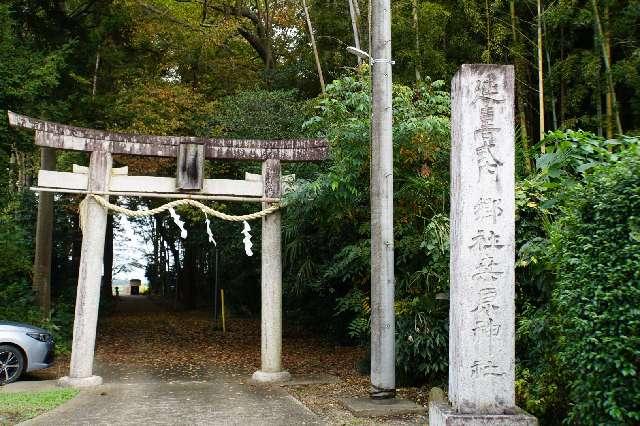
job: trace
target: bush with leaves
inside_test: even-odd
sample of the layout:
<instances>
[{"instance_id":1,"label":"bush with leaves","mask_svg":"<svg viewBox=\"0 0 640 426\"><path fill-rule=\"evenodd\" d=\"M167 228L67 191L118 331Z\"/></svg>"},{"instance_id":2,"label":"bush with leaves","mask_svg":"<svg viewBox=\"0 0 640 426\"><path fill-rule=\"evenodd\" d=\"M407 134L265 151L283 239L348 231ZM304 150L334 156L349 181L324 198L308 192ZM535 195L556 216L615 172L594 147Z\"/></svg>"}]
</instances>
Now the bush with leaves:
<instances>
[{"instance_id":1,"label":"bush with leaves","mask_svg":"<svg viewBox=\"0 0 640 426\"><path fill-rule=\"evenodd\" d=\"M325 94L317 99L316 114L304 124L311 135L328 137L331 145L331 160L320 169L316 177L302 185L288 197L284 220L286 267L285 283L290 314L304 314L312 324L320 325L337 339L368 343L369 326L370 248L369 166L370 162L370 80L368 74L355 74L331 82ZM399 85L394 86L393 106L394 110L393 142L394 148L394 204L398 377L418 381L444 378L447 357L446 304L434 297L448 288L449 118L449 96L442 82L428 82L417 89Z\"/></svg>"},{"instance_id":2,"label":"bush with leaves","mask_svg":"<svg viewBox=\"0 0 640 426\"><path fill-rule=\"evenodd\" d=\"M516 388L519 404L537 416L545 424L560 424L567 415L568 409L574 405L578 396L570 391L572 377L584 376L584 371L571 368L563 363L557 348L561 343L566 341L569 329L560 325L564 319L575 320L575 314L557 310L554 299L560 285L558 279L565 271L583 267L597 267L604 263L601 258L594 264L579 264L566 266L555 253L557 248L552 238L562 229L568 242L580 237L569 233L579 230L575 227L563 229L570 213L577 203L584 202L585 185L593 185L592 180L609 168L614 168L619 161L626 161L637 154L640 139L626 136L616 140L608 140L586 132L569 130L550 133L545 140L548 152L537 158L538 173L518 182L516 191L518 260L517 265L517 349L518 363ZM603 187L599 188L603 200L608 197L615 197L615 188ZM624 224L624 216L612 215L610 223ZM589 404L588 398L579 397L583 402Z\"/></svg>"},{"instance_id":3,"label":"bush with leaves","mask_svg":"<svg viewBox=\"0 0 640 426\"><path fill-rule=\"evenodd\" d=\"M26 218L22 217L29 206L31 215L33 207L33 195L28 193L20 193L14 196L6 196L2 198L6 203L0 213L0 280L0 320L8 320L28 323L44 327L53 333L54 337L58 343L58 350L65 353L68 349L71 337L73 320L73 304L66 302L67 298L61 298L54 303L54 308L51 319L44 319L35 299L35 295L31 286L32 262L32 240L22 225Z\"/></svg>"},{"instance_id":4,"label":"bush with leaves","mask_svg":"<svg viewBox=\"0 0 640 426\"><path fill-rule=\"evenodd\" d=\"M574 187L568 195L569 202L563 209L563 216L554 226L552 232L552 255L556 265L557 282L552 298L552 307L557 321L556 330L559 362L565 371L571 402L568 421L575 424L640 424L640 364L640 254L640 151L635 149L621 153L627 158L612 166L601 166L581 185Z\"/></svg>"}]
</instances>

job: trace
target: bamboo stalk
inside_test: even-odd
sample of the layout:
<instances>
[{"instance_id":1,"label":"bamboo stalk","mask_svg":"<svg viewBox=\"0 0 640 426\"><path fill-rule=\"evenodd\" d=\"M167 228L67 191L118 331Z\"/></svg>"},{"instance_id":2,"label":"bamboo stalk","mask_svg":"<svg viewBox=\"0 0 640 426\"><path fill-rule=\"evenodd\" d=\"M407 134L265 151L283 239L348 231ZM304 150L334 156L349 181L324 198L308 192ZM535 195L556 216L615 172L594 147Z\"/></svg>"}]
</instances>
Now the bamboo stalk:
<instances>
[{"instance_id":1,"label":"bamboo stalk","mask_svg":"<svg viewBox=\"0 0 640 426\"><path fill-rule=\"evenodd\" d=\"M543 59L542 19L542 0L537 0L537 10L538 14L537 25L537 44L538 68L539 90L539 129L540 141L544 140L545 128L544 85ZM546 148L543 142L541 146L541 152L546 153Z\"/></svg>"},{"instance_id":2,"label":"bamboo stalk","mask_svg":"<svg viewBox=\"0 0 640 426\"><path fill-rule=\"evenodd\" d=\"M360 44L360 39L358 27L359 11L356 11L356 7L353 3L357 3L357 0L348 0L349 4L349 8L351 20L355 46L359 50L361 49ZM357 62L359 67L362 63L362 59L357 55Z\"/></svg>"},{"instance_id":3,"label":"bamboo stalk","mask_svg":"<svg viewBox=\"0 0 640 426\"><path fill-rule=\"evenodd\" d=\"M325 91L325 84L321 65L313 31L313 29L310 18L307 5L306 0L302 0L306 20L310 36L310 40L311 42L315 60L322 92L324 95Z\"/></svg>"},{"instance_id":4,"label":"bamboo stalk","mask_svg":"<svg viewBox=\"0 0 640 426\"><path fill-rule=\"evenodd\" d=\"M522 50L520 40L517 33L516 27L517 21L515 7L515 0L510 0L510 8L512 35L514 46L517 50L515 57L516 73L516 88L518 112L520 124L520 135L524 157L525 168L528 174L533 173L533 166L530 155L524 98L525 96L524 89L524 84L521 83L520 79L524 78L525 74L524 68L520 54Z\"/></svg>"},{"instance_id":5,"label":"bamboo stalk","mask_svg":"<svg viewBox=\"0 0 640 426\"><path fill-rule=\"evenodd\" d=\"M597 30L605 66L606 77L608 86L608 92L611 97L611 101L615 118L618 134L622 134L623 132L617 104L617 99L611 71L609 56L607 52L606 40L601 23L596 0L592 0L593 11Z\"/></svg>"},{"instance_id":6,"label":"bamboo stalk","mask_svg":"<svg viewBox=\"0 0 640 426\"><path fill-rule=\"evenodd\" d=\"M416 82L421 82L422 80L418 59L420 54L420 48L419 35L420 37L419 29L418 8L418 4L417 0L412 0L412 8L413 28L415 36L414 70L415 74Z\"/></svg>"}]
</instances>

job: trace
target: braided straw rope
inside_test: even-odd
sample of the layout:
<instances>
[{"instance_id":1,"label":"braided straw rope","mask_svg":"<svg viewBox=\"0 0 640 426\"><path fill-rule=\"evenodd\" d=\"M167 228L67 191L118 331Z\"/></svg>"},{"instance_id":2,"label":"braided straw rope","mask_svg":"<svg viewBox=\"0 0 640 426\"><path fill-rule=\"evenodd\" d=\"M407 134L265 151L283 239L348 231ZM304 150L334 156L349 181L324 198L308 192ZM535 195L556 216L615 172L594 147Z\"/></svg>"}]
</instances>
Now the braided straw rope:
<instances>
[{"instance_id":1,"label":"braided straw rope","mask_svg":"<svg viewBox=\"0 0 640 426\"><path fill-rule=\"evenodd\" d=\"M265 217L270 214L275 212L281 208L281 204L274 204L269 207L258 212L244 215L229 215L211 208L200 202L192 199L181 199L169 202L153 209L147 210L131 210L111 203L101 196L96 194L87 194L87 197L81 202L80 209L80 221L81 227L83 230L86 216L86 203L89 198L93 198L101 206L106 209L132 217L143 217L155 215L181 205L188 205L198 208L205 213L223 220L238 222L253 220Z\"/></svg>"}]
</instances>

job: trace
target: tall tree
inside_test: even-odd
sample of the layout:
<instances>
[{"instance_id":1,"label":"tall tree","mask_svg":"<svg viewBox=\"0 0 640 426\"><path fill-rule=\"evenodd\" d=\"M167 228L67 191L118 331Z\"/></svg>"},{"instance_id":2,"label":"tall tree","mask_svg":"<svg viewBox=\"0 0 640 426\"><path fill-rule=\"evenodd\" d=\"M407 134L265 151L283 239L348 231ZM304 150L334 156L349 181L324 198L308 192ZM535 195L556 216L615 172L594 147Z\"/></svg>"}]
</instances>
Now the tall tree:
<instances>
[{"instance_id":1,"label":"tall tree","mask_svg":"<svg viewBox=\"0 0 640 426\"><path fill-rule=\"evenodd\" d=\"M348 0L349 5L349 9L352 26L354 42L355 47L360 50L361 49L360 42L359 26L360 14L358 5L357 0ZM358 65L361 65L362 60L358 55L357 58Z\"/></svg>"},{"instance_id":2,"label":"tall tree","mask_svg":"<svg viewBox=\"0 0 640 426\"><path fill-rule=\"evenodd\" d=\"M312 25L310 18L306 0L302 0L305 17L312 47L317 70L322 93L325 93L325 83L319 56Z\"/></svg>"},{"instance_id":3,"label":"tall tree","mask_svg":"<svg viewBox=\"0 0 640 426\"><path fill-rule=\"evenodd\" d=\"M419 29L418 6L418 0L412 0L412 10L413 26L413 30L415 34L415 60L414 58L415 77L417 82L420 82L422 79L419 66L417 59L420 54L420 33Z\"/></svg>"},{"instance_id":4,"label":"tall tree","mask_svg":"<svg viewBox=\"0 0 640 426\"><path fill-rule=\"evenodd\" d=\"M607 41L601 22L597 0L592 0L593 13L603 60L604 61L606 78L608 87L607 86L608 93L606 94L610 97L612 106L612 111L614 115L618 134L622 134L623 132L620 116L618 110L616 94L611 69L609 48Z\"/></svg>"},{"instance_id":5,"label":"tall tree","mask_svg":"<svg viewBox=\"0 0 640 426\"><path fill-rule=\"evenodd\" d=\"M525 85L523 82L526 76L526 65L523 59L524 51L519 33L519 29L518 20L516 15L515 0L510 0L510 19L513 45L512 50L512 56L515 64L516 84L516 98L519 121L520 138L524 157L524 162L527 173L531 173L533 169L529 147L525 104L526 102Z\"/></svg>"},{"instance_id":6,"label":"tall tree","mask_svg":"<svg viewBox=\"0 0 640 426\"><path fill-rule=\"evenodd\" d=\"M543 48L542 25L542 0L537 0L537 56L538 78L538 82L539 114L539 135L541 142L544 138L545 130L545 116L544 93L544 83L543 60ZM540 145L542 153L546 152L544 143Z\"/></svg>"}]
</instances>

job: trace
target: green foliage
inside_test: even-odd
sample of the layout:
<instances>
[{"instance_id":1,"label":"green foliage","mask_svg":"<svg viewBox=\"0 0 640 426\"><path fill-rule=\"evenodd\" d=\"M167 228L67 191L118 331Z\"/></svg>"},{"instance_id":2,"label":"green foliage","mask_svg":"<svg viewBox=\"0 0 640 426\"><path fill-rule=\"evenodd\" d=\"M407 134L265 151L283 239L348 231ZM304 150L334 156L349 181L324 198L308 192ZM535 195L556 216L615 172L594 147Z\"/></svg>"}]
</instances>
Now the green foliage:
<instances>
[{"instance_id":1,"label":"green foliage","mask_svg":"<svg viewBox=\"0 0 640 426\"><path fill-rule=\"evenodd\" d=\"M33 258L32 254L33 246L23 227L14 215L19 211L19 202L15 201L8 204L0 214L0 319L23 322L43 327L52 332L58 343L58 351L63 352L68 351L71 337L73 318L73 305L62 299L57 300L50 320L44 319L35 301L35 296L30 284Z\"/></svg>"},{"instance_id":2,"label":"green foliage","mask_svg":"<svg viewBox=\"0 0 640 426\"><path fill-rule=\"evenodd\" d=\"M550 132L543 141L547 147L547 152L536 157L537 173L519 181L516 186L516 200L518 227L517 237L519 277L520 286L517 290L529 300L547 301L554 281L552 276L553 262L548 256L550 226L560 213L559 207L571 194L567 192L569 188L581 182L598 165L616 163L629 149L640 145L640 138L624 136L618 139L608 140L588 132L567 130L563 131Z\"/></svg>"},{"instance_id":3,"label":"green foliage","mask_svg":"<svg viewBox=\"0 0 640 426\"><path fill-rule=\"evenodd\" d=\"M74 313L73 304L68 302L64 299L59 299L54 301L54 309L51 314L51 319L43 319L42 314L36 303L35 296L30 284L26 281L22 280L17 282L3 282L0 288L0 319L25 323L42 327L51 332L56 342L56 353L68 353L70 349L70 345L72 336L73 317Z\"/></svg>"},{"instance_id":4,"label":"green foliage","mask_svg":"<svg viewBox=\"0 0 640 426\"><path fill-rule=\"evenodd\" d=\"M630 167L637 156L640 139L631 137L609 140L584 132L553 132L545 139L548 153L537 158L538 173L518 182L516 194L517 216L517 301L518 305L517 342L518 367L517 394L522 407L537 415L544 424L557 424L565 418L570 407L585 404L598 411L596 400L601 401L608 388L602 381L599 397L583 397L580 392L572 391L575 378L590 377L590 373L585 375L586 361L581 365L568 363L557 349L566 345L571 334L576 328L572 321L579 321L588 301L614 309L611 304L593 298L594 294L604 296L602 284L597 281L597 273L580 278L576 274L599 270L606 271L616 259L624 265L630 260L617 257L617 253L631 248L629 238L611 240L608 244L618 244L620 248L609 253L609 249L599 251L598 246L603 246L600 238L610 230L625 226L628 216L638 215L631 212L634 206L616 207L616 200L620 199L620 187L603 184L603 175L619 176L619 171ZM607 220L597 220L604 229L586 231L579 208L602 207L610 204ZM561 286L569 286L571 297L561 309L557 300ZM635 285L629 275L626 279L610 285L622 286L617 290ZM582 424L599 423L582 421L582 414L575 414L571 421ZM609 357L605 347L601 346L595 358ZM621 300L615 309L629 309L628 302ZM575 345L581 338L585 344L590 336L573 336ZM632 341L625 340L626 349L633 348ZM593 324L586 327L585 331L593 331ZM592 258L582 254L586 250Z\"/></svg>"},{"instance_id":5,"label":"green foliage","mask_svg":"<svg viewBox=\"0 0 640 426\"><path fill-rule=\"evenodd\" d=\"M225 137L242 138L283 139L300 137L305 115L304 103L299 97L295 90L276 90L272 91L256 89L240 91L232 95L221 98L218 102L218 110L214 121Z\"/></svg>"},{"instance_id":6,"label":"green foliage","mask_svg":"<svg viewBox=\"0 0 640 426\"><path fill-rule=\"evenodd\" d=\"M565 371L572 404L569 413L568 421L572 423L597 424L637 424L640 420L640 379L637 362L640 355L640 152L633 150L624 153L625 159L612 166L599 168L580 185L573 188L568 195L569 201L563 211L564 215L554 226L552 233L552 255L557 266L557 284L553 293L552 304L557 322L559 362Z\"/></svg>"},{"instance_id":7,"label":"green foliage","mask_svg":"<svg viewBox=\"0 0 640 426\"><path fill-rule=\"evenodd\" d=\"M588 132L567 130L551 132L547 134L542 142L546 147L546 153L536 157L536 168L553 180L562 180L564 185L571 179L579 179L591 168L604 163L617 162L620 157L619 152L631 146L639 145L637 138L623 136L619 139L612 139L608 140Z\"/></svg>"},{"instance_id":8,"label":"green foliage","mask_svg":"<svg viewBox=\"0 0 640 426\"><path fill-rule=\"evenodd\" d=\"M210 118L213 114L213 105L200 94L188 87L168 82L155 83L149 82L121 91L111 113L112 128L122 131L135 132L145 134L204 136L209 134L213 131L208 125Z\"/></svg>"},{"instance_id":9,"label":"green foliage","mask_svg":"<svg viewBox=\"0 0 640 426\"><path fill-rule=\"evenodd\" d=\"M286 289L292 305L301 304L314 313L315 323L329 328L339 340L349 336L357 342L368 342L369 324L370 252L369 165L370 83L367 74L357 74L337 80L328 86L326 95L317 100L316 115L305 122L306 129L313 135L327 136L331 144L331 161L314 179L306 182L287 198L287 213L284 217L286 268ZM442 88L442 82L432 82L414 90L402 85L394 86L394 138L395 226L398 371L408 381L419 381L442 376L446 369L446 323L447 319L446 304L435 299L436 293L448 291L448 178L449 96ZM332 316L327 310L326 306L336 306Z\"/></svg>"},{"instance_id":10,"label":"green foliage","mask_svg":"<svg viewBox=\"0 0 640 426\"><path fill-rule=\"evenodd\" d=\"M74 308L73 303L68 302L66 298L59 298L54 301L54 308L51 314L51 319L43 319L42 314L36 303L35 296L29 282L23 281L17 282L3 282L0 288L0 319L25 323L41 327L51 332L56 342L56 353L69 353L71 345L72 331L74 316Z\"/></svg>"},{"instance_id":11,"label":"green foliage","mask_svg":"<svg viewBox=\"0 0 640 426\"><path fill-rule=\"evenodd\" d=\"M22 228L11 215L11 211L4 209L0 213L0 277L7 282L16 282L31 272L31 254L27 236Z\"/></svg>"},{"instance_id":12,"label":"green foliage","mask_svg":"<svg viewBox=\"0 0 640 426\"><path fill-rule=\"evenodd\" d=\"M424 295L400 300L396 306L396 362L399 383L412 384L420 383L426 378L434 380L441 380L445 377L448 370L448 323L446 319L448 315L448 305L430 295Z\"/></svg>"}]
</instances>

